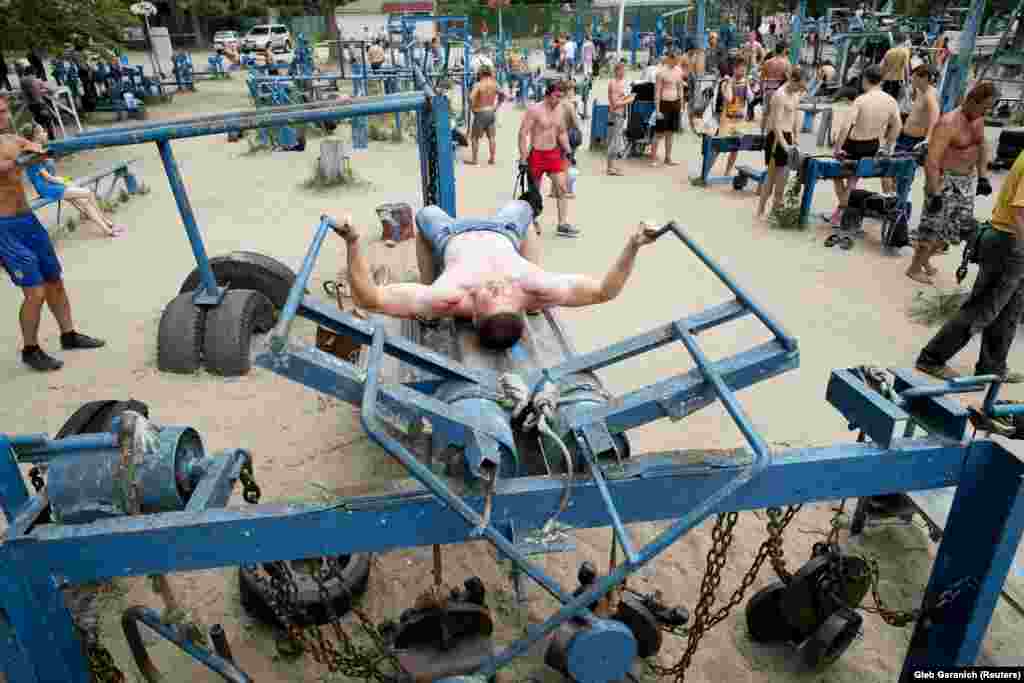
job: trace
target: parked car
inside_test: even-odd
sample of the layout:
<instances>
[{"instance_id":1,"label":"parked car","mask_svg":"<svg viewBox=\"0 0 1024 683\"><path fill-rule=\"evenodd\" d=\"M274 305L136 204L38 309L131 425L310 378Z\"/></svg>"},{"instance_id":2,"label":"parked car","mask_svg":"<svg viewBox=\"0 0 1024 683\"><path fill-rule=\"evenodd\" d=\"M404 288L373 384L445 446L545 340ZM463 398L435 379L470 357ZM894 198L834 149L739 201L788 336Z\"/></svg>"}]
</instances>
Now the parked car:
<instances>
[{"instance_id":1,"label":"parked car","mask_svg":"<svg viewBox=\"0 0 1024 683\"><path fill-rule=\"evenodd\" d=\"M231 47L238 49L240 42L237 32L233 31L219 31L214 34L213 41L215 49L219 53L223 52L226 47Z\"/></svg>"},{"instance_id":2,"label":"parked car","mask_svg":"<svg viewBox=\"0 0 1024 683\"><path fill-rule=\"evenodd\" d=\"M244 37L241 42L241 48L243 52L265 50L268 46L272 49L281 48L291 52L292 46L292 41L288 27L282 24L255 25Z\"/></svg>"}]
</instances>

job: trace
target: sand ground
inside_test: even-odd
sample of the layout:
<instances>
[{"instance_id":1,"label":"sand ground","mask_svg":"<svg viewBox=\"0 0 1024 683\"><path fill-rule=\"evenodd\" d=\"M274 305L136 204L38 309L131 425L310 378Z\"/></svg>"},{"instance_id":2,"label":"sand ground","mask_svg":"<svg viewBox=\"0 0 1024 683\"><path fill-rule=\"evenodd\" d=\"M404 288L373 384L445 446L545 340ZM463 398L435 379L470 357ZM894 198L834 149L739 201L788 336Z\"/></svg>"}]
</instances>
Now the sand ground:
<instances>
[{"instance_id":1,"label":"sand ground","mask_svg":"<svg viewBox=\"0 0 1024 683\"><path fill-rule=\"evenodd\" d=\"M108 339L105 350L61 354L66 368L48 376L36 375L19 364L20 338L14 321L21 294L13 287L0 288L0 305L11 321L0 329L1 424L7 433L55 432L77 406L88 400L131 397L147 401L157 424L191 424L202 434L208 449L250 448L265 500L316 500L320 487L344 486L380 472L379 453L366 447L351 409L260 369L240 379L160 374L154 365L158 316L195 264L154 145L86 152L60 164L65 175L81 175L118 159L138 156L137 172L153 191L120 207L115 218L129 230L113 241L86 224L58 243L79 330ZM903 276L909 250L900 259L881 255L876 224L868 223L868 236L849 252L821 247L825 227L784 233L754 219L755 195L727 188L696 189L686 180L699 161L697 137L686 132L675 139L680 167L653 169L639 159L625 162L627 177L606 178L603 157L581 148L579 184L570 217L584 232L577 241L554 238L553 206L544 218L543 264L555 270L603 273L641 219L676 221L800 340L801 368L742 393L742 403L766 439L776 445L806 446L853 441L841 416L823 400L830 370L864 363L908 367L933 331L909 321L905 310L921 287ZM246 143L229 144L223 136L177 141L173 147L210 255L241 249L264 252L297 267L321 213L350 213L375 233L374 206L391 200L421 204L416 145L372 142L369 150L355 153L352 163L364 186L320 192L303 189L317 155L317 137L304 153L248 153ZM619 299L597 308L563 311L562 318L580 351L594 349L728 299L728 292L680 243L663 241L642 251L633 278ZM691 681L824 681L868 683L896 680L911 632L866 616L862 638L825 674L802 674L785 651L755 646L747 636L741 606L704 639L687 677ZM269 630L246 617L239 606L235 570L221 569L179 576L183 599L207 624L223 623L240 666L258 681L342 680L310 662L301 665L277 659ZM936 549L919 526L874 528L850 545L880 558L883 571L882 593L894 607L917 607ZM510 642L525 618L540 619L555 607L545 595L532 590L527 614L516 613L508 583L488 548L479 544L444 549L446 580L453 585L476 573L486 582L499 619L497 641ZM458 212L464 216L488 214L512 195L518 110L506 107L499 114L499 161L495 167L456 165ZM376 556L365 606L377 618L396 618L430 582L430 552L426 547ZM633 583L641 591L662 590L669 601L694 607L710 541L707 523L674 545ZM634 432L633 452L736 445L743 441L723 409L713 406L678 423L662 422ZM676 345L603 372L610 390L620 394L692 367L684 348ZM247 106L243 76L210 83L150 112L150 117L180 117ZM159 605L142 579L123 579L107 599L103 638L124 670L142 681L127 652L117 617L127 604ZM760 512L741 515L718 603L739 583L764 535L765 516ZM608 529L578 533L576 553L544 557L540 564L568 586L585 558L606 567L610 534ZM802 564L832 517L828 504L805 507L786 536L791 568ZM769 338L760 325L745 319L700 337L712 360L734 353ZM1024 621L1001 600L985 642L983 659L1014 655ZM168 681L203 681L215 678L162 643L151 648ZM336 276L345 252L338 240L328 238L311 289ZM557 679L536 654L510 668L510 680ZM951 288L960 250L939 259L941 286ZM664 664L678 660L686 643L669 637L659 659ZM54 320L45 316L41 343L52 352L59 347ZM953 361L960 371L970 372L977 354L976 340ZM814 200L816 211L829 210L835 201L830 187L822 185ZM651 537L663 525L645 524L632 529L638 540ZM1011 366L1024 368L1024 346L1012 351ZM987 217L992 199L979 198L976 213ZM775 578L765 568L754 588ZM47 208L40 216L52 226L55 212ZM312 339L313 328L305 324L296 332Z\"/></svg>"}]
</instances>

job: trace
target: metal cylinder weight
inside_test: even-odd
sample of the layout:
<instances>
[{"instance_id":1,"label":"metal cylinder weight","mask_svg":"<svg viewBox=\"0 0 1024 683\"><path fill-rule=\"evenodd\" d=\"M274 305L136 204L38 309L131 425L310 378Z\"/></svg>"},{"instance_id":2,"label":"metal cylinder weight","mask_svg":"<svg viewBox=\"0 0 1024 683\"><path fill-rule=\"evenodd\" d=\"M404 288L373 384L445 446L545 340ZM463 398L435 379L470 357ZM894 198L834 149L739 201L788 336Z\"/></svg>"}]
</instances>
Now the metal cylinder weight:
<instances>
[{"instance_id":1,"label":"metal cylinder weight","mask_svg":"<svg viewBox=\"0 0 1024 683\"><path fill-rule=\"evenodd\" d=\"M594 619L588 624L579 618L561 625L553 635L545 654L545 664L579 683L607 683L624 680L632 670L638 650L636 639L628 626L616 620Z\"/></svg>"},{"instance_id":2,"label":"metal cylinder weight","mask_svg":"<svg viewBox=\"0 0 1024 683\"><path fill-rule=\"evenodd\" d=\"M603 388L599 380L591 373L576 373L565 376L558 381L559 397L555 413L556 418L552 428L572 454L576 472L583 472L586 468L586 462L580 457L575 440L571 436L569 426L578 416L603 408L612 397ZM558 446L545 437L542 441L547 458L555 471L562 471L558 454ZM630 453L629 443L625 434L613 434L610 439L617 449L621 458L628 458Z\"/></svg>"},{"instance_id":3,"label":"metal cylinder weight","mask_svg":"<svg viewBox=\"0 0 1024 683\"><path fill-rule=\"evenodd\" d=\"M119 499L119 492L127 489L126 483L134 483L139 495L142 513L152 513L182 510L211 462L205 451L200 435L190 427L168 427L149 432L157 438L132 438L134 473L133 482L126 481L121 466L121 452L117 447L82 451L61 455L50 461L47 473L47 490L55 521L66 524L82 524L126 514Z\"/></svg>"},{"instance_id":4,"label":"metal cylinder weight","mask_svg":"<svg viewBox=\"0 0 1024 683\"><path fill-rule=\"evenodd\" d=\"M474 383L459 381L452 381L439 386L433 397L470 415L497 438L482 434L478 436L479 449L466 449L462 454L466 478L470 480L484 478L485 470L492 469L501 478L516 477L519 473L519 463L508 411L500 403L501 397L486 391ZM444 461L448 456L447 452L456 443L443 426L435 423L433 428L431 448L434 461Z\"/></svg>"}]
</instances>

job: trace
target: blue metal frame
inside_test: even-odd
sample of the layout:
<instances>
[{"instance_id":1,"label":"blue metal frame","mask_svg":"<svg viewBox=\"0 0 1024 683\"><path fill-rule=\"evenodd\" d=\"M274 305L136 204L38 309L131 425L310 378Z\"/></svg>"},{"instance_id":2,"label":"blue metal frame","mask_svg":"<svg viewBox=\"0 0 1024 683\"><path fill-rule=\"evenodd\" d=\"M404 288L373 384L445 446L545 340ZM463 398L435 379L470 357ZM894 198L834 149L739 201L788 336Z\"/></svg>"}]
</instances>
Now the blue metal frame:
<instances>
[{"instance_id":1,"label":"blue metal frame","mask_svg":"<svg viewBox=\"0 0 1024 683\"><path fill-rule=\"evenodd\" d=\"M712 176L711 172L720 154L736 151L758 151L763 150L765 135L761 134L744 134L746 135L728 137L707 135L702 135L701 146L701 172L698 185L709 186L732 183L735 176Z\"/></svg>"},{"instance_id":2,"label":"blue metal frame","mask_svg":"<svg viewBox=\"0 0 1024 683\"><path fill-rule=\"evenodd\" d=\"M864 158L858 161L852 173L844 170L844 162L831 158L812 157L806 160L804 183L804 189L802 194L799 220L801 225L806 224L811 208L816 183L820 180L843 177L854 175L861 178L880 177L890 177L895 179L899 203L905 205L909 200L909 196L917 166L915 158L908 156Z\"/></svg>"},{"instance_id":3,"label":"blue metal frame","mask_svg":"<svg viewBox=\"0 0 1024 683\"><path fill-rule=\"evenodd\" d=\"M438 167L438 204L451 215L456 215L454 176L454 157L451 145L447 98L435 93L418 69L409 71L423 90L382 96L370 97L348 104L331 101L245 110L228 113L195 117L179 121L144 124L102 130L50 142L46 147L48 153L55 157L65 156L79 151L152 142L157 144L162 162L199 270L202 286L195 292L195 304L207 306L219 305L225 290L218 286L204 246L200 229L170 145L171 140L266 128L272 128L364 117L376 114L414 111L421 122L419 141L424 198L429 197L426 158L436 156ZM437 147L432 149L426 126L433 126ZM20 160L28 164L30 158Z\"/></svg>"}]
</instances>

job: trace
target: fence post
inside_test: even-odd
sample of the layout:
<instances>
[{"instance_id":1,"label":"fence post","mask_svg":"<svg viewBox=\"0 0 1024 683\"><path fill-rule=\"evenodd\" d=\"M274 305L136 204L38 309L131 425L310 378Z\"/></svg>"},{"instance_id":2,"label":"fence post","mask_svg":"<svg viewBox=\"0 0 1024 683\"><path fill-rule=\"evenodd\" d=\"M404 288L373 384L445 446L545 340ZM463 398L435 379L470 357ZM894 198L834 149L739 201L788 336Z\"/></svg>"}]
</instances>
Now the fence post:
<instances>
[{"instance_id":1,"label":"fence post","mask_svg":"<svg viewBox=\"0 0 1024 683\"><path fill-rule=\"evenodd\" d=\"M435 95L431 100L431 120L428 124L434 126L437 148L430 152L435 155L437 176L437 200L440 207L452 217L456 217L456 203L454 169L454 155L451 132L449 112L449 103L447 97L443 95Z\"/></svg>"}]
</instances>

